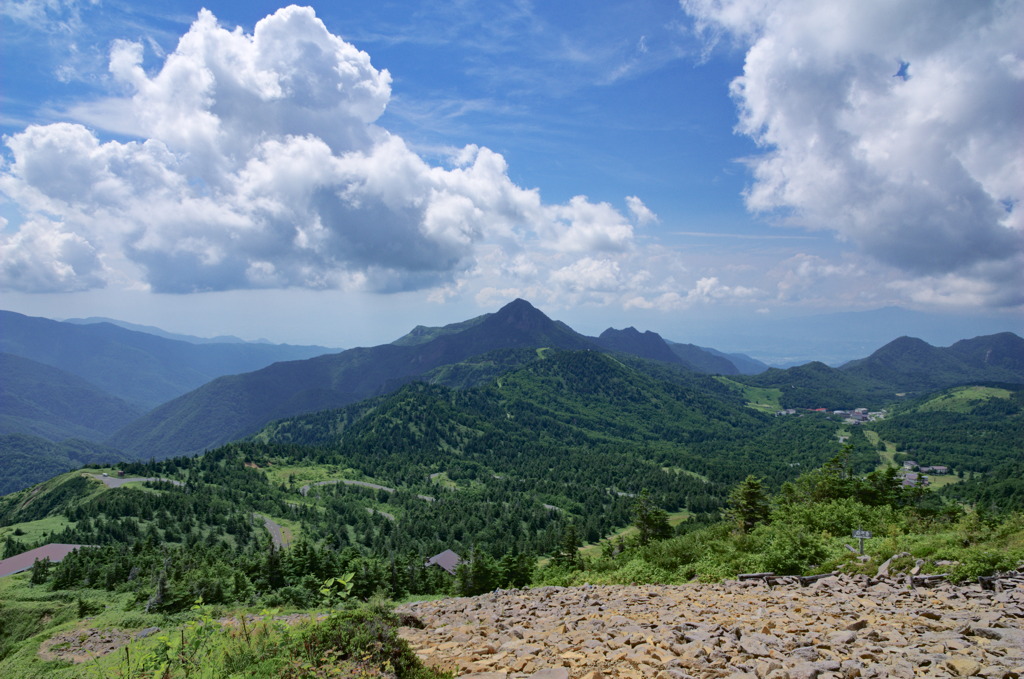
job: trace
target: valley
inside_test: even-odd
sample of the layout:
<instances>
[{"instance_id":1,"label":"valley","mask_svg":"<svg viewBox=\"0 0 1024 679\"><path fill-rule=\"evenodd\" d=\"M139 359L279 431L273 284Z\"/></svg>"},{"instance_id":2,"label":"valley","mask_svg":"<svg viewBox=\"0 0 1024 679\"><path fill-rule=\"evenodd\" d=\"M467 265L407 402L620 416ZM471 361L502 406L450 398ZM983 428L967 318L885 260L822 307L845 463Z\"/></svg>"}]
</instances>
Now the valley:
<instances>
[{"instance_id":1,"label":"valley","mask_svg":"<svg viewBox=\"0 0 1024 679\"><path fill-rule=\"evenodd\" d=\"M21 483L0 500L0 539L4 559L49 543L88 545L60 561L0 580L4 607L19 623L0 629L0 670L49 672L57 667L32 652L46 636L72 627L91 610L115 628L142 629L201 616L273 609L308 613L325 605L325 582L347 573L350 601L477 595L499 588L716 582L750 572L864 575L898 553L896 571L946 572L956 583L1016 567L1024 558L1024 449L1024 340L1008 333L961 342L945 350L900 339L840 369L817 364L744 375L739 369L703 372L727 359L630 329L587 338L519 300L497 312L442 328L418 328L393 344L271 365L249 373L221 377L163 404L103 439L75 443L82 456L47 459L51 447L71 445L12 432L0 460ZM845 548L854 529L873 532L865 562ZM454 575L428 562L448 550L462 560ZM54 375L53 389L72 382L68 377L20 363L27 375ZM39 387L19 398L46 405Z\"/></svg>"}]
</instances>

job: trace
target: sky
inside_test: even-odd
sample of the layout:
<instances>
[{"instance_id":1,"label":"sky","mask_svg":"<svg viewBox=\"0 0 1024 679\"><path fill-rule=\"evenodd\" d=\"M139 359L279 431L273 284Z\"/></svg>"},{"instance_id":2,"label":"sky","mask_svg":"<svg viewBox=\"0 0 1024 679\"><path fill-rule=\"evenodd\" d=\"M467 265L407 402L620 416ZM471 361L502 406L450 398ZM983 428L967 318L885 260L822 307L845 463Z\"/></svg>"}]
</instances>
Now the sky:
<instances>
[{"instance_id":1,"label":"sky","mask_svg":"<svg viewBox=\"0 0 1024 679\"><path fill-rule=\"evenodd\" d=\"M715 0L367 2L336 0L306 7L251 1L0 0L0 308L51 318L106 316L180 332L342 347L390 342L417 324L438 325L493 311L518 296L587 334L632 325L681 342L702 341L728 351L752 350L752 329L799 317L896 307L948 318L951 326L1020 329L1024 315L1024 49L1024 1L919 0L824 3L811 0Z\"/></svg>"}]
</instances>

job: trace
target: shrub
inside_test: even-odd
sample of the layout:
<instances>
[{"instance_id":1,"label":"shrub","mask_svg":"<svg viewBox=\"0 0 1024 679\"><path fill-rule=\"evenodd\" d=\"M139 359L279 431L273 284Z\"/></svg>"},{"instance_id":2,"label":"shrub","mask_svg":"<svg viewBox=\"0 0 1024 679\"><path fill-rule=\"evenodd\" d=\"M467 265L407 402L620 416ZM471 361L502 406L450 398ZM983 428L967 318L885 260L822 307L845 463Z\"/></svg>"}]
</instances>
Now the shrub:
<instances>
[{"instance_id":1,"label":"shrub","mask_svg":"<svg viewBox=\"0 0 1024 679\"><path fill-rule=\"evenodd\" d=\"M761 525L755 531L756 536L763 541L764 546L761 555L763 569L780 574L802 574L823 563L831 556L831 550L827 539L820 534L813 533L798 525L788 524Z\"/></svg>"},{"instance_id":2,"label":"shrub","mask_svg":"<svg viewBox=\"0 0 1024 679\"><path fill-rule=\"evenodd\" d=\"M950 578L955 581L960 581L976 578L983 575L990 575L1002 571L1013 570L1018 562L1024 555L1019 551L1009 551L986 549L963 550L958 556L957 562L950 570Z\"/></svg>"}]
</instances>

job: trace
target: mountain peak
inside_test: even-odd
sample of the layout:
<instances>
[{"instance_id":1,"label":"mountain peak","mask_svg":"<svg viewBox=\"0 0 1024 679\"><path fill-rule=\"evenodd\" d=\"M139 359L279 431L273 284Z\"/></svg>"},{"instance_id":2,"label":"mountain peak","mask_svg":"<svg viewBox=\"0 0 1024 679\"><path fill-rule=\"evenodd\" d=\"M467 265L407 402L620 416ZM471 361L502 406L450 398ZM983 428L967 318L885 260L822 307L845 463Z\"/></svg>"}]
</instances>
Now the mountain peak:
<instances>
[{"instance_id":1,"label":"mountain peak","mask_svg":"<svg viewBox=\"0 0 1024 679\"><path fill-rule=\"evenodd\" d=\"M632 325L621 330L613 328L609 328L602 332L599 338L609 340L618 338L621 339L629 338L634 340L649 335L658 335L649 331L642 334Z\"/></svg>"},{"instance_id":2,"label":"mountain peak","mask_svg":"<svg viewBox=\"0 0 1024 679\"><path fill-rule=\"evenodd\" d=\"M640 333L635 327L631 326L621 330L609 328L602 332L597 340L599 345L606 350L624 352L652 360L676 363L683 362L674 353L661 336L651 331Z\"/></svg>"},{"instance_id":3,"label":"mountain peak","mask_svg":"<svg viewBox=\"0 0 1024 679\"><path fill-rule=\"evenodd\" d=\"M553 321L529 302L523 299L517 298L494 313L489 320L494 323L499 323L503 325L510 325L521 330L528 330L550 325Z\"/></svg>"}]
</instances>

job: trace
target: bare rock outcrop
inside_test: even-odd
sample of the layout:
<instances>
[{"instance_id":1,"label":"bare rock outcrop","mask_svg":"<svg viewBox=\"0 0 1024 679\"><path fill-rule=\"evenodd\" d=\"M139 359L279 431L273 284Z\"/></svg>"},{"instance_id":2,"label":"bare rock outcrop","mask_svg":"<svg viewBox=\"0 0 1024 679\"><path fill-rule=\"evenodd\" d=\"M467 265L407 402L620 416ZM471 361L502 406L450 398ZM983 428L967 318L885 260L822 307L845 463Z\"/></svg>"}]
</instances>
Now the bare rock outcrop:
<instances>
[{"instance_id":1,"label":"bare rock outcrop","mask_svg":"<svg viewBox=\"0 0 1024 679\"><path fill-rule=\"evenodd\" d=\"M1024 589L996 592L941 583L929 588L910 588L892 581L836 576L806 586L772 586L762 581L703 585L546 587L403 605L398 611L423 623L423 629L402 628L402 635L426 663L480 679L600 679L604 678L705 679L849 679L977 676L1004 679L1024 678Z\"/></svg>"}]
</instances>

